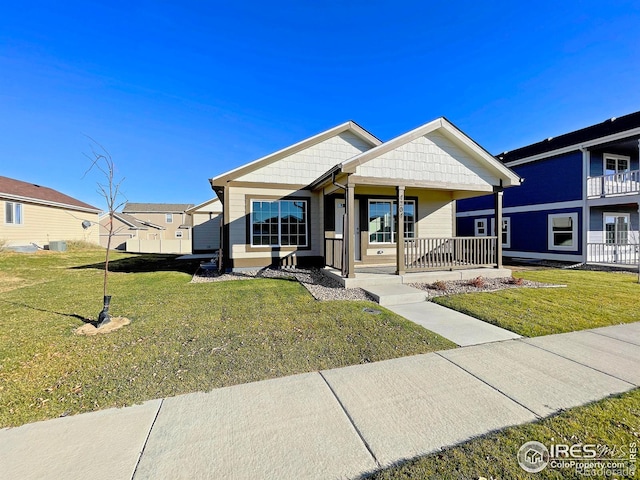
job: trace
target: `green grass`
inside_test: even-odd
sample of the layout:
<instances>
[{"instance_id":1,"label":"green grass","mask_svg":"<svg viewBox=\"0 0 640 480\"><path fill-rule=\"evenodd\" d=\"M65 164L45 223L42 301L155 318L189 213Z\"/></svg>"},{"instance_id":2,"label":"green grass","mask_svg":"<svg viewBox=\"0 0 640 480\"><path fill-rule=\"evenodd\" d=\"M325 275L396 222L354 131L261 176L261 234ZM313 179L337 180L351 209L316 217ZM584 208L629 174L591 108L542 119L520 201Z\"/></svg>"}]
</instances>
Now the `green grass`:
<instances>
[{"instance_id":1,"label":"green grass","mask_svg":"<svg viewBox=\"0 0 640 480\"><path fill-rule=\"evenodd\" d=\"M515 276L546 283L567 285L567 288L554 288L534 289L526 288L506 290L490 293L480 293L466 294L435 298L435 302L528 337L560 333L632 322L640 321L640 310L637 305L640 294L640 286L637 282L637 275L622 273L552 269L546 270L516 272Z\"/></svg>"},{"instance_id":2,"label":"green grass","mask_svg":"<svg viewBox=\"0 0 640 480\"><path fill-rule=\"evenodd\" d=\"M452 343L384 309L380 315L366 314L362 309L373 305L369 302L317 302L295 281L267 279L197 284L189 283L197 264L176 261L170 256L113 254L110 274L111 314L131 318L131 325L106 335L78 336L72 332L86 321L95 320L102 306L103 251L79 250L65 253L46 252L30 255L10 253L0 253L0 427L13 426L35 421L111 407L128 405L151 399L288 375L392 358L455 347Z\"/></svg>"},{"instance_id":3,"label":"green grass","mask_svg":"<svg viewBox=\"0 0 640 480\"><path fill-rule=\"evenodd\" d=\"M635 443L636 447L640 446L640 389L600 401L589 405L568 410L560 414L535 423L513 427L468 442L433 455L420 458L396 467L387 469L374 474L369 478L377 480L430 479L477 479L482 477L500 479L574 479L589 478L576 473L574 469L553 469L548 466L541 473L529 474L520 468L516 455L521 445L528 441L537 441L546 445L563 443L570 445L582 443L625 448L625 455L615 456L629 458L630 444ZM616 476L612 478L634 478L638 477Z\"/></svg>"}]
</instances>

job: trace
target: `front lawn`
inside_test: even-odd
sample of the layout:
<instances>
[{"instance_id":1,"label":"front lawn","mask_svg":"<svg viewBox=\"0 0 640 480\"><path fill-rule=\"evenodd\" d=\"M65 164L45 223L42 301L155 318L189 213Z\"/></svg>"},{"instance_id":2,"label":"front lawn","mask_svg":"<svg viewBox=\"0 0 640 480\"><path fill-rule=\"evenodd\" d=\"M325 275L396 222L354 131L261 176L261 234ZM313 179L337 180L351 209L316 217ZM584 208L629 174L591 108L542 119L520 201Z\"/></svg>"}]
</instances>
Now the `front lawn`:
<instances>
[{"instance_id":1,"label":"front lawn","mask_svg":"<svg viewBox=\"0 0 640 480\"><path fill-rule=\"evenodd\" d=\"M282 376L452 348L454 344L384 309L378 315L364 312L363 308L377 306L369 302L318 302L296 281L266 279L190 284L191 274L198 265L176 261L170 256L114 254L110 276L111 314L131 318L131 325L109 334L90 337L78 336L73 333L87 319L95 320L102 307L102 251L83 250L69 253L43 252L33 255L0 253L0 427L13 426L39 420L111 407L128 405L146 400Z\"/></svg>"},{"instance_id":2,"label":"front lawn","mask_svg":"<svg viewBox=\"0 0 640 480\"><path fill-rule=\"evenodd\" d=\"M574 270L547 269L543 270L515 272L514 276L545 283L566 285L566 288L543 288L539 289L521 288L489 293L475 293L434 298L435 302L528 337L560 333L640 321L640 309L637 302L640 297L640 286L637 282L638 276L633 274Z\"/></svg>"},{"instance_id":3,"label":"front lawn","mask_svg":"<svg viewBox=\"0 0 640 480\"><path fill-rule=\"evenodd\" d=\"M640 388L628 393L602 400L583 407L574 408L535 423L508 428L500 432L491 434L448 449L442 452L410 461L400 466L381 471L371 476L371 480L448 479L541 479L626 478L638 478L631 474L628 467L637 464L637 451L640 440ZM621 464L620 471L609 475L603 472L589 470L589 475L577 471L575 466L567 468L552 468L551 464L539 473L532 474L524 471L517 462L517 454L520 447L527 441L537 441L548 447L552 444L590 444L599 453L598 457L604 459L603 464L607 463L607 459L626 459L608 463ZM584 460L573 458L578 463L589 464ZM575 451L580 455L579 446ZM634 451L634 461L630 460Z\"/></svg>"}]
</instances>

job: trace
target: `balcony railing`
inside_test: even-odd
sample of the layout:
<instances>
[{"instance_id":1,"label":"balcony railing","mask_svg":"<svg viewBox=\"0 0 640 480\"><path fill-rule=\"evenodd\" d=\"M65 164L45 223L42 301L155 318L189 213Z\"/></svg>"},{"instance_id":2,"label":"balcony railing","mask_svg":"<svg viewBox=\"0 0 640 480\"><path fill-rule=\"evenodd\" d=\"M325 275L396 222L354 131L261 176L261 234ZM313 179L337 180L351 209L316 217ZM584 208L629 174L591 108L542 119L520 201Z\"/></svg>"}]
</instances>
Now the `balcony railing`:
<instances>
[{"instance_id":1,"label":"balcony railing","mask_svg":"<svg viewBox=\"0 0 640 480\"><path fill-rule=\"evenodd\" d=\"M639 252L640 246L637 244L618 244L596 243L587 243L587 263L631 265L637 265L639 260Z\"/></svg>"},{"instance_id":2,"label":"balcony railing","mask_svg":"<svg viewBox=\"0 0 640 480\"><path fill-rule=\"evenodd\" d=\"M587 191L588 197L604 197L610 195L618 195L635 194L640 192L640 170L624 172L619 173L592 177L589 177L587 181Z\"/></svg>"},{"instance_id":3,"label":"balcony railing","mask_svg":"<svg viewBox=\"0 0 640 480\"><path fill-rule=\"evenodd\" d=\"M497 237L450 237L448 238L425 238L405 239L405 267L407 272L471 268L496 265L496 245Z\"/></svg>"}]
</instances>

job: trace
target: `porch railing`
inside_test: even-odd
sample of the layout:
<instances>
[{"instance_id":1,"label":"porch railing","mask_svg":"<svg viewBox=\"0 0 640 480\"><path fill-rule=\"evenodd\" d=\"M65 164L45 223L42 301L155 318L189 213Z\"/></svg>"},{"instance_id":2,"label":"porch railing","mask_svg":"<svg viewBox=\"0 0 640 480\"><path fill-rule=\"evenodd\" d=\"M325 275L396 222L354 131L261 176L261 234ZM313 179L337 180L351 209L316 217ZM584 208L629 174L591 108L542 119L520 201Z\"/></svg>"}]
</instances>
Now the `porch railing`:
<instances>
[{"instance_id":1,"label":"porch railing","mask_svg":"<svg viewBox=\"0 0 640 480\"><path fill-rule=\"evenodd\" d=\"M618 244L596 243L587 243L587 263L613 264L630 265L637 265L639 260L639 252L640 246L637 244Z\"/></svg>"},{"instance_id":2,"label":"porch railing","mask_svg":"<svg viewBox=\"0 0 640 480\"><path fill-rule=\"evenodd\" d=\"M343 239L339 238L325 238L325 265L337 269L342 270L343 262Z\"/></svg>"},{"instance_id":3,"label":"porch railing","mask_svg":"<svg viewBox=\"0 0 640 480\"><path fill-rule=\"evenodd\" d=\"M601 197L609 195L613 195L632 194L640 192L640 170L634 170L634 171L591 177L587 179L587 191L588 197Z\"/></svg>"},{"instance_id":4,"label":"porch railing","mask_svg":"<svg viewBox=\"0 0 640 480\"><path fill-rule=\"evenodd\" d=\"M408 272L449 269L473 268L483 266L496 266L496 247L497 237L460 237L438 238L425 238L405 239L405 267Z\"/></svg>"}]
</instances>

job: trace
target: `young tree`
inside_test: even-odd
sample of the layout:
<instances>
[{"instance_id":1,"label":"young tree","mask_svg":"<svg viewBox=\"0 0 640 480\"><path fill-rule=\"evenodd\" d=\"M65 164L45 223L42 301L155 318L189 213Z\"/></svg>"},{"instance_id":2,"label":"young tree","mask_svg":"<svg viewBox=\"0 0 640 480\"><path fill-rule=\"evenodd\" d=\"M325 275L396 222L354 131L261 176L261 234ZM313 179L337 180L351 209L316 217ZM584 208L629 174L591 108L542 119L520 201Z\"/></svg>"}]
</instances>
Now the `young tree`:
<instances>
[{"instance_id":1,"label":"young tree","mask_svg":"<svg viewBox=\"0 0 640 480\"><path fill-rule=\"evenodd\" d=\"M126 201L119 189L125 177L115 180L115 166L112 158L108 151L100 144L91 137L87 137L91 142L91 154L83 153L92 163L83 176L85 176L93 169L98 170L104 178L103 182L97 180L98 192L104 199L106 204L108 216L108 233L105 259L103 289L103 308L98 317L97 326L99 327L105 325L110 322L109 308L111 297L108 293L108 280L109 262L112 238L115 234L113 221L115 212L126 203Z\"/></svg>"}]
</instances>

